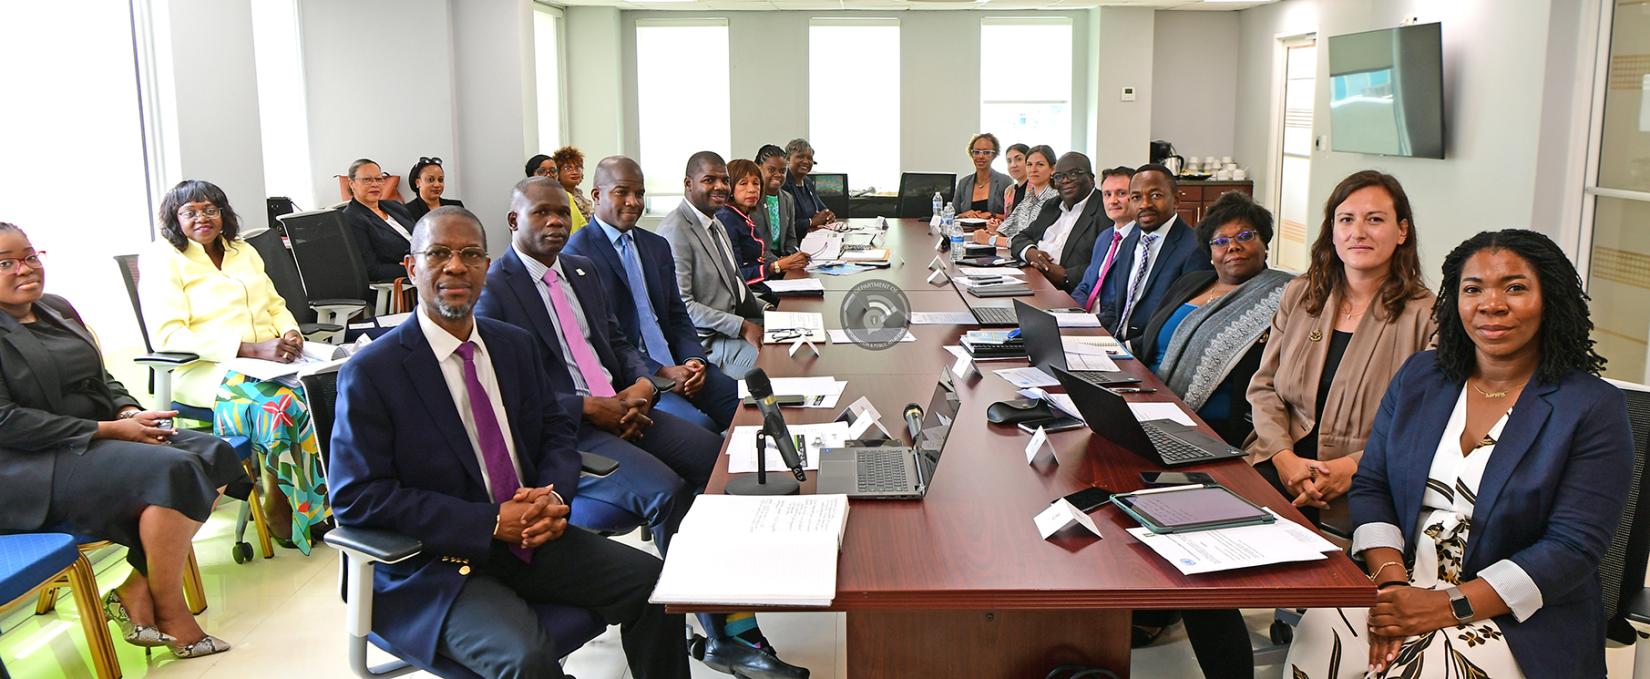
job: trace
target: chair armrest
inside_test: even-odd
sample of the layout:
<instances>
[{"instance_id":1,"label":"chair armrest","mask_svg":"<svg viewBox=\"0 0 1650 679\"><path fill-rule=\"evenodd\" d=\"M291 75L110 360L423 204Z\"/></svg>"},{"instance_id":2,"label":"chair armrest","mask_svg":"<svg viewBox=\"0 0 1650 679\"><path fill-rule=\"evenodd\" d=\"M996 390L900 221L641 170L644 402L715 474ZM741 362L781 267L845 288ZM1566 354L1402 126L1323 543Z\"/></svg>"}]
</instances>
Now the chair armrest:
<instances>
[{"instance_id":1,"label":"chair armrest","mask_svg":"<svg viewBox=\"0 0 1650 679\"><path fill-rule=\"evenodd\" d=\"M324 540L327 544L373 562L396 563L417 555L422 549L422 543L418 540L392 531L338 526L324 535Z\"/></svg>"},{"instance_id":2,"label":"chair armrest","mask_svg":"<svg viewBox=\"0 0 1650 679\"><path fill-rule=\"evenodd\" d=\"M1643 626L1650 625L1650 589L1640 589L1630 600L1624 603L1623 610L1628 621Z\"/></svg>"},{"instance_id":3,"label":"chair armrest","mask_svg":"<svg viewBox=\"0 0 1650 679\"><path fill-rule=\"evenodd\" d=\"M581 451L581 474L597 477L605 477L615 472L620 466L617 461L597 454Z\"/></svg>"},{"instance_id":4,"label":"chair armrest","mask_svg":"<svg viewBox=\"0 0 1650 679\"><path fill-rule=\"evenodd\" d=\"M312 309L322 307L359 308L365 308L368 304L363 300L347 298L331 298L325 299L310 300L309 305Z\"/></svg>"},{"instance_id":5,"label":"chair armrest","mask_svg":"<svg viewBox=\"0 0 1650 679\"><path fill-rule=\"evenodd\" d=\"M197 362L200 358L199 354L184 352L156 352L137 356L133 361L137 364L159 369L165 369L185 366Z\"/></svg>"},{"instance_id":6,"label":"chair armrest","mask_svg":"<svg viewBox=\"0 0 1650 679\"><path fill-rule=\"evenodd\" d=\"M344 329L343 325L323 323L302 323L299 327L300 333L307 336L317 333L336 333Z\"/></svg>"}]
</instances>

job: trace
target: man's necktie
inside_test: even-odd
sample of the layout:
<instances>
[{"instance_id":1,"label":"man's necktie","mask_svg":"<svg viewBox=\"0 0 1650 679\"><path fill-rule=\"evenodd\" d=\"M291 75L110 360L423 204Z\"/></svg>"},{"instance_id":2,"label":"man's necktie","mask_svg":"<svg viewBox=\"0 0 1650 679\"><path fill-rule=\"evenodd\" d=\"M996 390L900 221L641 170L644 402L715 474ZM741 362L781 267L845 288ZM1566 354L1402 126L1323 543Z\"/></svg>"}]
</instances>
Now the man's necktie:
<instances>
[{"instance_id":1,"label":"man's necktie","mask_svg":"<svg viewBox=\"0 0 1650 679\"><path fill-rule=\"evenodd\" d=\"M1137 263L1133 282L1128 291L1127 299L1122 316L1119 318L1115 334L1121 338L1125 336L1128 330L1130 317L1146 283L1147 272L1151 262L1150 257L1152 244L1157 240L1160 234L1150 233L1144 233L1141 238L1137 255Z\"/></svg>"},{"instance_id":2,"label":"man's necktie","mask_svg":"<svg viewBox=\"0 0 1650 679\"><path fill-rule=\"evenodd\" d=\"M743 301L747 292L726 236L725 232L720 223L713 220L708 229L712 239L716 244L729 268L727 272L730 280L734 282L738 300Z\"/></svg>"},{"instance_id":3,"label":"man's necktie","mask_svg":"<svg viewBox=\"0 0 1650 679\"><path fill-rule=\"evenodd\" d=\"M656 312L651 303L642 272L638 253L633 243L634 235L630 231L620 235L618 252L624 268L633 303L636 310L644 351L654 360L664 365L675 365L668 343L662 332Z\"/></svg>"},{"instance_id":4,"label":"man's necktie","mask_svg":"<svg viewBox=\"0 0 1650 679\"><path fill-rule=\"evenodd\" d=\"M1101 268L1085 305L1085 310L1091 313L1095 312L1098 299L1109 271L1115 261L1116 256L1120 248L1120 244L1124 237L1120 231L1114 229L1112 240L1104 259Z\"/></svg>"},{"instance_id":5,"label":"man's necktie","mask_svg":"<svg viewBox=\"0 0 1650 679\"><path fill-rule=\"evenodd\" d=\"M557 323L576 365L592 396L601 397L611 397L617 395L609 380L605 377L601 365L582 334L571 304L558 282L559 278L554 268L546 270L543 279L546 284Z\"/></svg>"},{"instance_id":6,"label":"man's necktie","mask_svg":"<svg viewBox=\"0 0 1650 679\"><path fill-rule=\"evenodd\" d=\"M470 409L480 449L491 487L490 491L494 501L502 504L512 499L522 485L509 455L505 440L488 395L479 380L474 358L476 347L475 342L465 341L456 350L463 360L463 374ZM525 563L532 563L532 551L517 545L511 545L510 550Z\"/></svg>"}]
</instances>

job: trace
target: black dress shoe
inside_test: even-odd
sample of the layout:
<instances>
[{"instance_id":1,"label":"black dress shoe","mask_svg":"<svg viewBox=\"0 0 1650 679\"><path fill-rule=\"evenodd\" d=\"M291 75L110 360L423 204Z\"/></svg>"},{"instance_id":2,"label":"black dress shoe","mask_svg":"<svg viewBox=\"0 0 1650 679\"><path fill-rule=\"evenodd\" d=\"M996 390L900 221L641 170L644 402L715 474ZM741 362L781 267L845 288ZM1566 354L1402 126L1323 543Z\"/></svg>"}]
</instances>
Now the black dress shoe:
<instances>
[{"instance_id":1,"label":"black dress shoe","mask_svg":"<svg viewBox=\"0 0 1650 679\"><path fill-rule=\"evenodd\" d=\"M765 650L751 647L734 640L712 638L705 641L702 659L706 666L718 671L730 674L741 679L808 679L809 670L786 663L775 655Z\"/></svg>"}]
</instances>

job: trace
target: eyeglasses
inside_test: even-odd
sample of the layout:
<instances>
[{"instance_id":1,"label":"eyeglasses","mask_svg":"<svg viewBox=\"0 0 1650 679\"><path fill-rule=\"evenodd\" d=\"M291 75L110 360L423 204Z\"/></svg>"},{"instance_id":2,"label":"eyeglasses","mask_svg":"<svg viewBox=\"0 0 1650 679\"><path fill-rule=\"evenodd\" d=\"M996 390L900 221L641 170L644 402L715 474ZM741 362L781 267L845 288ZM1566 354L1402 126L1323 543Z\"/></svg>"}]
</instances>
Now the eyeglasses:
<instances>
[{"instance_id":1,"label":"eyeglasses","mask_svg":"<svg viewBox=\"0 0 1650 679\"><path fill-rule=\"evenodd\" d=\"M1051 181L1058 183L1068 181L1075 181L1086 176L1091 176L1091 173L1083 170L1069 170L1071 171L1055 173L1051 175Z\"/></svg>"},{"instance_id":2,"label":"eyeglasses","mask_svg":"<svg viewBox=\"0 0 1650 679\"><path fill-rule=\"evenodd\" d=\"M483 263L488 257L487 251L478 247L465 248L456 252L448 247L435 246L423 251L416 251L411 253L423 257L426 263L435 266L443 265L450 261L455 254L466 267L475 267Z\"/></svg>"},{"instance_id":3,"label":"eyeglasses","mask_svg":"<svg viewBox=\"0 0 1650 679\"><path fill-rule=\"evenodd\" d=\"M1234 242L1241 243L1247 243L1253 240L1259 234L1252 230L1243 230L1231 237L1222 236L1211 239L1208 243L1211 249L1224 249L1230 247Z\"/></svg>"},{"instance_id":4,"label":"eyeglasses","mask_svg":"<svg viewBox=\"0 0 1650 679\"><path fill-rule=\"evenodd\" d=\"M971 149L969 153L973 156L995 156L998 152L992 149Z\"/></svg>"},{"instance_id":5,"label":"eyeglasses","mask_svg":"<svg viewBox=\"0 0 1650 679\"><path fill-rule=\"evenodd\" d=\"M442 159L438 157L420 157L419 164L423 164L442 165Z\"/></svg>"},{"instance_id":6,"label":"eyeglasses","mask_svg":"<svg viewBox=\"0 0 1650 679\"><path fill-rule=\"evenodd\" d=\"M22 258L8 258L0 259L0 274L10 274L15 273L20 263L25 264L32 269L41 269L44 261L45 251L38 251Z\"/></svg>"},{"instance_id":7,"label":"eyeglasses","mask_svg":"<svg viewBox=\"0 0 1650 679\"><path fill-rule=\"evenodd\" d=\"M352 179L352 181L359 181L366 184L373 184L385 182L391 177L387 173L376 176L368 177L357 177Z\"/></svg>"},{"instance_id":8,"label":"eyeglasses","mask_svg":"<svg viewBox=\"0 0 1650 679\"><path fill-rule=\"evenodd\" d=\"M223 213L218 207L208 207L198 211L194 210L182 210L177 213L178 219L189 221L194 220L200 217L211 218L217 218Z\"/></svg>"},{"instance_id":9,"label":"eyeglasses","mask_svg":"<svg viewBox=\"0 0 1650 679\"><path fill-rule=\"evenodd\" d=\"M541 177L555 176L557 172L556 168L552 167L548 168L541 167L534 170L533 175Z\"/></svg>"}]
</instances>

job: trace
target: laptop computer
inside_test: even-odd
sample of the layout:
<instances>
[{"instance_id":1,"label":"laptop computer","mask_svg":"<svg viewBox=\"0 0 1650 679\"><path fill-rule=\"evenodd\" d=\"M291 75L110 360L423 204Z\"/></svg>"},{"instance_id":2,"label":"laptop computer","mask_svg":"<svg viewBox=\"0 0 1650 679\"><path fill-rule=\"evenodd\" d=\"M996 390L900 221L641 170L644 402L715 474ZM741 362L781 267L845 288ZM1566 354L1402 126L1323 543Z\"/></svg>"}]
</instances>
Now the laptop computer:
<instances>
[{"instance_id":1,"label":"laptop computer","mask_svg":"<svg viewBox=\"0 0 1650 679\"><path fill-rule=\"evenodd\" d=\"M1083 354L1072 354L1073 361L1068 363L1068 357L1061 337L1057 319L1051 314L1015 299L1014 307L1030 363L1052 377L1055 369L1069 371L1078 378L1096 386L1117 386L1138 383L1139 379L1121 371L1108 371L1085 363L1074 363L1085 358Z\"/></svg>"},{"instance_id":2,"label":"laptop computer","mask_svg":"<svg viewBox=\"0 0 1650 679\"><path fill-rule=\"evenodd\" d=\"M922 429L914 446L886 446L829 448L822 451L817 478L817 492L821 494L839 493L862 499L922 499L928 490L959 407L959 401L948 371L942 371L940 379L924 412Z\"/></svg>"},{"instance_id":3,"label":"laptop computer","mask_svg":"<svg viewBox=\"0 0 1650 679\"><path fill-rule=\"evenodd\" d=\"M1015 327L1019 325L1013 308L1003 306L994 306L987 304L977 304L970 301L969 296L964 294L963 288L952 279L951 286L958 294L978 324L984 327ZM952 275L948 270L948 278Z\"/></svg>"},{"instance_id":4,"label":"laptop computer","mask_svg":"<svg viewBox=\"0 0 1650 679\"><path fill-rule=\"evenodd\" d=\"M1243 457L1244 453L1220 440L1181 423L1168 419L1138 421L1124 398L1102 387L1090 383L1063 369L1055 368L1054 375L1065 389L1092 432L1144 458L1169 467Z\"/></svg>"}]
</instances>

